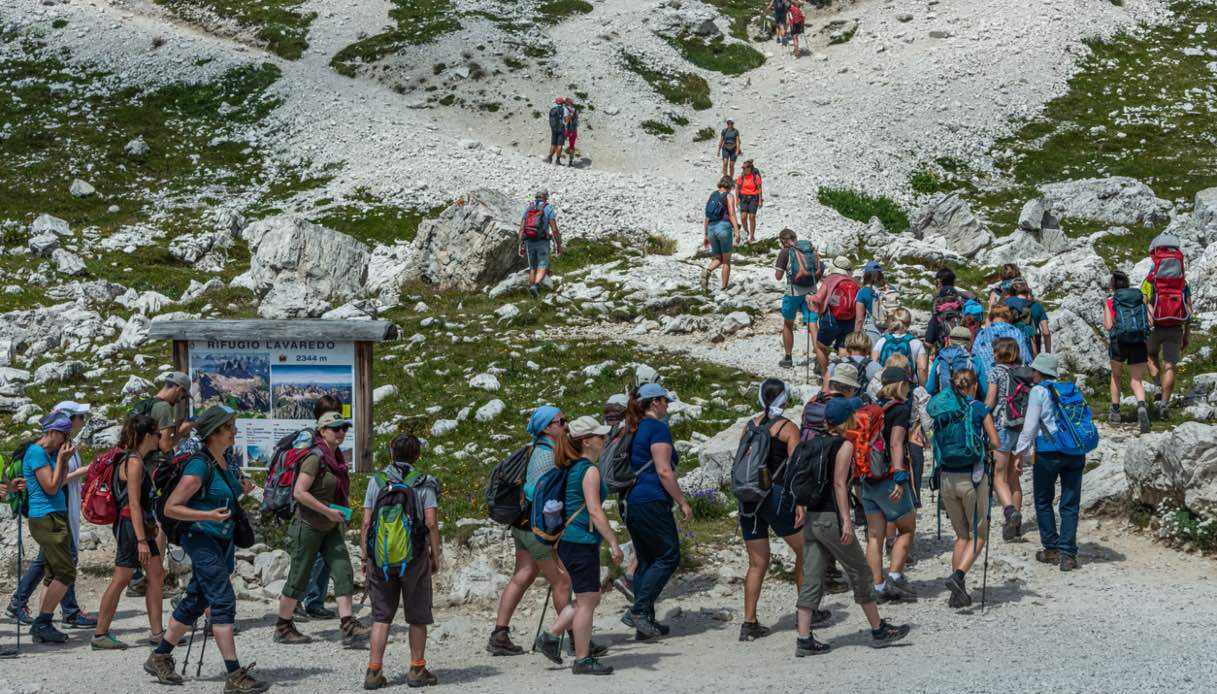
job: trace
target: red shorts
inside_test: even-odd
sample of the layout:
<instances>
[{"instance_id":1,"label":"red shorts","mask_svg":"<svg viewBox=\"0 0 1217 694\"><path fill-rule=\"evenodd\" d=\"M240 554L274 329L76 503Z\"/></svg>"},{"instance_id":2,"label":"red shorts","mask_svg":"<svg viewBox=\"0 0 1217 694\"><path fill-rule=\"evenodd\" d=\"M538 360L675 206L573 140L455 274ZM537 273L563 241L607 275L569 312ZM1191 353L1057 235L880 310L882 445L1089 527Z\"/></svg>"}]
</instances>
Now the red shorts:
<instances>
[{"instance_id":1,"label":"red shorts","mask_svg":"<svg viewBox=\"0 0 1217 694\"><path fill-rule=\"evenodd\" d=\"M566 134L569 145L569 149L574 150L575 144L577 137L577 131L571 131L567 130Z\"/></svg>"}]
</instances>

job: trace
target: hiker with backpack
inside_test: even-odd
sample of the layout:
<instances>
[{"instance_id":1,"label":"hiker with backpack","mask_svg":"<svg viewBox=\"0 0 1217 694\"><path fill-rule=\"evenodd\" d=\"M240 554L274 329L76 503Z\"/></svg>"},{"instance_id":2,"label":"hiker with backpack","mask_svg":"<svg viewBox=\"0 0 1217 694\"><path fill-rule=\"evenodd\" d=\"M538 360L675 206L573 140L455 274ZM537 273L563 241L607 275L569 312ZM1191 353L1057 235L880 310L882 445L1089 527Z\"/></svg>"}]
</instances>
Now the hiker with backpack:
<instances>
[{"instance_id":1,"label":"hiker with backpack","mask_svg":"<svg viewBox=\"0 0 1217 694\"><path fill-rule=\"evenodd\" d=\"M925 342L936 349L947 344L952 328L961 324L964 316L966 303L974 298L971 293L955 287L956 275L950 268L942 267L936 273L936 289L931 304L931 314L925 333ZM978 303L976 308L981 308Z\"/></svg>"},{"instance_id":2,"label":"hiker with backpack","mask_svg":"<svg viewBox=\"0 0 1217 694\"><path fill-rule=\"evenodd\" d=\"M1022 274L1018 265L1014 263L1006 263L1001 265L998 275L999 283L988 290L988 309L990 310L999 303L1008 298L1015 296L1014 287L1015 282L1022 279Z\"/></svg>"},{"instance_id":3,"label":"hiker with backpack","mask_svg":"<svg viewBox=\"0 0 1217 694\"><path fill-rule=\"evenodd\" d=\"M784 228L779 234L780 250L774 265L775 277L778 281L786 279L786 290L783 296L780 312L783 319L782 339L785 357L778 363L781 368L790 368L794 367L793 356L795 321L800 314L809 333L809 340L813 338L817 320L817 315L810 310L807 300L814 292L821 273L821 263L819 254L810 240L798 240L796 232L789 228Z\"/></svg>"},{"instance_id":4,"label":"hiker with backpack","mask_svg":"<svg viewBox=\"0 0 1217 694\"><path fill-rule=\"evenodd\" d=\"M736 182L740 217L740 224L747 233L749 245L756 242L756 216L758 211L763 205L764 199L762 178L759 172L755 167L752 159L746 159L742 165L742 173Z\"/></svg>"},{"instance_id":5,"label":"hiker with backpack","mask_svg":"<svg viewBox=\"0 0 1217 694\"><path fill-rule=\"evenodd\" d=\"M485 650L495 656L511 656L524 654L524 649L510 640L510 622L519 603L540 572L550 585L554 608L559 614L569 603L571 578L554 556L552 546L542 543L532 531L525 511L523 517L517 519L510 531L515 545L515 566L511 577L500 598L495 625ZM525 449L527 457L523 485L520 490L527 505L532 503L537 483L543 475L555 468L555 450L559 439L566 435L567 421L560 408L544 404L532 413L527 424L527 431L531 438L531 445ZM595 648L594 656L603 654L604 646Z\"/></svg>"},{"instance_id":6,"label":"hiker with backpack","mask_svg":"<svg viewBox=\"0 0 1217 694\"><path fill-rule=\"evenodd\" d=\"M848 335L845 342L846 357L837 359L834 363L851 364L857 369L857 380L864 388L859 394L865 402L871 401L877 394L880 385L878 379L883 367L880 363L872 359L872 343L866 332L853 332Z\"/></svg>"},{"instance_id":7,"label":"hiker with backpack","mask_svg":"<svg viewBox=\"0 0 1217 694\"><path fill-rule=\"evenodd\" d=\"M950 388L951 380L956 372L966 368L974 370L972 354L972 332L967 325L959 325L951 329L946 345L940 348L934 358L926 385L927 391L932 395ZM987 393L988 385L987 379L980 380L982 390Z\"/></svg>"},{"instance_id":8,"label":"hiker with backpack","mask_svg":"<svg viewBox=\"0 0 1217 694\"><path fill-rule=\"evenodd\" d=\"M860 498L867 521L867 557L879 602L917 602L917 596L903 574L913 543L916 520L915 497L910 473L908 441L912 418L912 408L910 400L911 386L908 369L891 366L881 372L881 388L876 402L854 413L858 427L846 433L855 446L855 477L859 480ZM883 568L884 551L891 527L896 530L889 549L889 568L885 579Z\"/></svg>"},{"instance_id":9,"label":"hiker with backpack","mask_svg":"<svg viewBox=\"0 0 1217 694\"><path fill-rule=\"evenodd\" d=\"M1149 316L1142 291L1131 287L1128 275L1124 272L1114 271L1108 284L1112 294L1104 302L1104 328L1109 336L1110 382L1111 407L1109 415L1109 423L1117 425L1121 423L1121 380L1124 364L1128 366L1131 390L1136 399L1136 412L1141 434L1149 433L1150 425L1146 395L1142 380L1148 358L1148 340L1150 332Z\"/></svg>"},{"instance_id":10,"label":"hiker with backpack","mask_svg":"<svg viewBox=\"0 0 1217 694\"><path fill-rule=\"evenodd\" d=\"M739 641L751 641L768 635L772 630L758 623L757 608L764 580L770 565L770 530L784 541L795 554L795 586L802 585L803 555L803 511L795 502L788 488L788 465L800 439L800 428L782 415L790 393L783 381L770 378L760 384L758 398L763 410L751 420L739 444L732 470L732 489L739 501L739 523L749 562L744 584L744 615Z\"/></svg>"},{"instance_id":11,"label":"hiker with backpack","mask_svg":"<svg viewBox=\"0 0 1217 694\"><path fill-rule=\"evenodd\" d=\"M224 683L224 694L257 694L269 688L270 684L256 679L249 674L255 663L242 667L238 659L233 630L236 608L236 598L230 578L235 569L236 531L244 515L239 505L240 485L224 454L236 441L236 411L226 405L212 405L195 418L194 425L205 446L200 451L175 458L165 470L169 475L158 499L158 515L168 539L182 547L191 560L191 579L174 611L161 641L145 662L144 669L162 684L181 685L184 680L175 670L173 650L209 607L208 624L227 671Z\"/></svg>"},{"instance_id":12,"label":"hiker with backpack","mask_svg":"<svg viewBox=\"0 0 1217 694\"><path fill-rule=\"evenodd\" d=\"M874 345L888 329L888 320L891 313L900 307L898 294L893 287L887 284L880 263L873 259L864 264L862 286L857 293L857 299L864 307L863 331Z\"/></svg>"},{"instance_id":13,"label":"hiker with backpack","mask_svg":"<svg viewBox=\"0 0 1217 694\"><path fill-rule=\"evenodd\" d=\"M733 120L727 119L725 128L721 131L717 149L722 162L722 169L721 176L734 179L734 169L737 158L742 152L742 139L739 132L735 127Z\"/></svg>"},{"instance_id":14,"label":"hiker with backpack","mask_svg":"<svg viewBox=\"0 0 1217 694\"><path fill-rule=\"evenodd\" d=\"M845 339L850 333L862 331L864 307L855 299L860 288L852 276L852 263L846 256L838 256L832 260L823 280L815 292L808 300L811 310L817 315L818 326L815 345L822 378L826 381L830 349L843 356Z\"/></svg>"},{"instance_id":15,"label":"hiker with backpack","mask_svg":"<svg viewBox=\"0 0 1217 694\"><path fill-rule=\"evenodd\" d=\"M390 464L370 479L363 503L361 530L362 568L372 612L369 662L363 686L367 691L389 685L382 668L392 622L402 602L403 618L409 627L410 666L405 679L409 687L432 686L439 681L426 667L425 652L428 626L433 623L432 576L442 569L442 550L438 521L439 482L433 477L422 473L415 467L423 449L420 440L411 433L399 433L390 443Z\"/></svg>"},{"instance_id":16,"label":"hiker with backpack","mask_svg":"<svg viewBox=\"0 0 1217 694\"><path fill-rule=\"evenodd\" d=\"M1043 304L1035 299L1027 282L1021 278L1014 280L1011 286L1012 296L1004 300L1005 304L1015 310L1019 318L1014 322L1028 334L1035 355L1042 351L1051 352L1051 334L1049 317L1046 309Z\"/></svg>"},{"instance_id":17,"label":"hiker with backpack","mask_svg":"<svg viewBox=\"0 0 1217 694\"><path fill-rule=\"evenodd\" d=\"M118 518L112 527L116 542L115 569L101 600L97 623L91 645L91 650L125 650L129 647L109 632L120 598L130 581L135 568L142 565L146 570L148 583L144 601L150 625L152 646L158 645L164 632L162 594L164 571L157 542L159 526L155 514L155 488L150 471L143 461L159 444L159 429L157 421L145 415L135 415L123 425L115 454L106 461L94 460L92 466L106 465L110 470L107 481Z\"/></svg>"},{"instance_id":18,"label":"hiker with backpack","mask_svg":"<svg viewBox=\"0 0 1217 694\"><path fill-rule=\"evenodd\" d=\"M635 601L623 620L635 629L636 641L650 640L669 633L669 627L656 619L655 603L680 562L680 540L672 510L675 502L686 523L692 521L692 509L678 484L675 472L679 459L670 428L666 422L671 394L659 383L646 383L632 393L626 416L627 428L634 433L629 464L635 472L635 482L624 498L625 520L639 562L634 574Z\"/></svg>"},{"instance_id":19,"label":"hiker with backpack","mask_svg":"<svg viewBox=\"0 0 1217 694\"><path fill-rule=\"evenodd\" d=\"M1147 344L1151 375L1160 380L1161 391L1156 414L1161 419L1166 419L1175 383L1175 369L1190 341L1190 330L1193 311L1191 290L1185 278L1185 259L1180 249L1181 241L1173 235L1163 232L1150 243L1149 255L1153 264L1141 287L1149 313L1151 329Z\"/></svg>"},{"instance_id":20,"label":"hiker with backpack","mask_svg":"<svg viewBox=\"0 0 1217 694\"><path fill-rule=\"evenodd\" d=\"M1026 367L1031 361L1031 342L1025 332L1013 324L1014 315L1012 310L1003 303L998 303L988 314L989 324L977 331L973 340L971 353L974 368L979 382L987 387L995 362L993 352L995 341L1001 338L1013 339L1018 344L1021 365Z\"/></svg>"},{"instance_id":21,"label":"hiker with backpack","mask_svg":"<svg viewBox=\"0 0 1217 694\"><path fill-rule=\"evenodd\" d=\"M1042 353L1031 364L1036 384L1031 391L1026 418L1015 449L1015 455L1025 454L1034 442L1037 457L1033 468L1033 490L1037 521L1043 549L1036 553L1036 561L1059 565L1061 572L1077 569L1077 531L1082 483L1087 454L1098 446L1099 436L1093 421L1093 414L1077 385L1060 379L1057 357L1051 353ZM1059 505L1060 521L1058 525L1052 506L1058 480L1060 484Z\"/></svg>"},{"instance_id":22,"label":"hiker with backpack","mask_svg":"<svg viewBox=\"0 0 1217 694\"><path fill-rule=\"evenodd\" d=\"M993 478L994 490L1003 509L1003 540L1009 542L1021 538L1022 500L1021 474L1023 470L1022 456L1015 456L1013 452L1023 425L1031 389L1034 385L1033 374L1028 367L1022 366L1018 344L1011 338L999 338L994 345L995 365L991 373L985 398L985 405L992 415L999 445L994 453L995 467Z\"/></svg>"},{"instance_id":23,"label":"hiker with backpack","mask_svg":"<svg viewBox=\"0 0 1217 694\"><path fill-rule=\"evenodd\" d=\"M805 545L803 580L798 592L796 658L827 653L831 647L813 638L812 624L825 621L832 615L819 609L826 589L826 572L833 562L839 563L849 577L855 603L861 607L871 628L872 645L878 648L885 647L906 637L910 629L907 625L895 626L880 618L867 560L856 539L852 516L849 487L854 465L854 444L845 435L854 428L853 414L864 406L860 398L834 397L824 407L825 432L800 444L794 456L796 462L791 474L791 490L798 504L806 510L803 534Z\"/></svg>"},{"instance_id":24,"label":"hiker with backpack","mask_svg":"<svg viewBox=\"0 0 1217 694\"><path fill-rule=\"evenodd\" d=\"M560 438L555 455L555 470L551 472L558 485L556 489L561 505L561 528L556 534L555 553L569 574L575 600L556 613L554 621L541 638L539 646L544 655L554 663L561 665L561 635L569 632L575 657L571 673L578 675L611 675L613 668L600 662L592 653L591 636L595 610L600 601L601 571L600 551L602 542L608 542L612 564L621 565L624 556L602 505L609 491L596 465L611 429L587 415L570 422L569 434Z\"/></svg>"},{"instance_id":25,"label":"hiker with backpack","mask_svg":"<svg viewBox=\"0 0 1217 694\"><path fill-rule=\"evenodd\" d=\"M923 386L913 383L911 378L912 366L907 357L898 353L890 356L880 373L876 375L870 386L875 402L879 399L883 387L882 372L890 368L899 369L910 383L909 393L904 397L910 408L907 440L908 456L911 466L911 481L914 494L914 509L920 509L922 505L921 491L923 482L924 466L924 449L932 432L932 421L925 412L930 396ZM893 541L896 533L894 528L889 527L889 543Z\"/></svg>"},{"instance_id":26,"label":"hiker with backpack","mask_svg":"<svg viewBox=\"0 0 1217 694\"><path fill-rule=\"evenodd\" d=\"M701 278L701 287L703 292L708 291L710 278L715 270L721 268L721 288L725 291L729 284L733 243L740 243L740 226L736 198L729 193L735 184L730 177L724 176L718 182L716 191L711 194L705 206L703 245L710 251L712 258L707 268L704 269Z\"/></svg>"},{"instance_id":27,"label":"hiker with backpack","mask_svg":"<svg viewBox=\"0 0 1217 694\"><path fill-rule=\"evenodd\" d=\"M799 42L799 37L804 34L806 18L802 9L802 4L800 0L791 0L788 15L789 30L792 42L792 54L796 59L800 57L801 53Z\"/></svg>"},{"instance_id":28,"label":"hiker with backpack","mask_svg":"<svg viewBox=\"0 0 1217 694\"><path fill-rule=\"evenodd\" d=\"M775 32L775 39L778 43L783 45L787 43L786 33L790 0L770 0L765 10L773 13Z\"/></svg>"},{"instance_id":29,"label":"hiker with backpack","mask_svg":"<svg viewBox=\"0 0 1217 694\"><path fill-rule=\"evenodd\" d=\"M546 276L550 261L550 245L552 240L554 257L562 255L562 242L556 219L556 211L548 202L548 190L537 191L534 201L524 208L518 239L518 256L527 258L529 292L535 300L540 298L540 287Z\"/></svg>"},{"instance_id":30,"label":"hiker with backpack","mask_svg":"<svg viewBox=\"0 0 1217 694\"><path fill-rule=\"evenodd\" d=\"M948 603L951 608L962 608L972 605L972 599L966 588L966 574L981 555L988 537L991 496L991 472L987 464L989 452L997 447L998 435L988 408L976 398L979 392L976 375L971 369L964 369L953 376L951 389L941 391L930 400L929 411L934 420L935 433L933 443L935 464L934 475L937 479L942 509L946 512L956 536L951 561L952 572L944 582L951 594Z\"/></svg>"},{"instance_id":31,"label":"hiker with backpack","mask_svg":"<svg viewBox=\"0 0 1217 694\"><path fill-rule=\"evenodd\" d=\"M910 371L916 384L923 385L928 381L928 351L922 341L908 332L912 320L910 312L903 308L898 308L890 314L887 322L888 332L875 342L872 353L872 360L883 366L887 366L888 359L895 354L903 354L916 369Z\"/></svg>"},{"instance_id":32,"label":"hiker with backpack","mask_svg":"<svg viewBox=\"0 0 1217 694\"><path fill-rule=\"evenodd\" d=\"M81 466L79 450L69 458L64 488L70 532L73 561L78 563L81 520L82 479L88 474L88 466ZM7 613L21 625L29 625L34 621L27 607L29 600L44 577L46 561L44 553L40 551L33 562L21 576L16 589L10 600ZM59 604L61 612L61 623L68 628L81 629L94 628L98 619L81 609L77 601L75 589L73 585L67 590ZM90 405L64 400L53 407L51 413L62 413L68 416L72 426L70 435L74 436L82 430L90 410Z\"/></svg>"},{"instance_id":33,"label":"hiker with backpack","mask_svg":"<svg viewBox=\"0 0 1217 694\"><path fill-rule=\"evenodd\" d=\"M546 161L560 166L563 145L565 138L565 99L557 96L548 113L548 122L551 135L549 152Z\"/></svg>"},{"instance_id":34,"label":"hiker with backpack","mask_svg":"<svg viewBox=\"0 0 1217 694\"><path fill-rule=\"evenodd\" d=\"M345 525L350 519L349 495L350 483L349 471L341 447L353 423L339 412L329 412L316 421L317 436L312 447L300 453L293 493L296 504L289 531L291 564L278 606L278 617L273 638L276 643L307 644L312 639L297 630L293 620L295 608L307 591L311 569L318 552L324 557L333 580L343 644L352 645L368 638L371 630L353 617L352 598L354 592L353 569L344 540Z\"/></svg>"},{"instance_id":35,"label":"hiker with backpack","mask_svg":"<svg viewBox=\"0 0 1217 694\"><path fill-rule=\"evenodd\" d=\"M567 144L568 166L573 166L575 154L575 144L577 139L579 115L578 111L571 96L564 99L564 128Z\"/></svg>"}]
</instances>

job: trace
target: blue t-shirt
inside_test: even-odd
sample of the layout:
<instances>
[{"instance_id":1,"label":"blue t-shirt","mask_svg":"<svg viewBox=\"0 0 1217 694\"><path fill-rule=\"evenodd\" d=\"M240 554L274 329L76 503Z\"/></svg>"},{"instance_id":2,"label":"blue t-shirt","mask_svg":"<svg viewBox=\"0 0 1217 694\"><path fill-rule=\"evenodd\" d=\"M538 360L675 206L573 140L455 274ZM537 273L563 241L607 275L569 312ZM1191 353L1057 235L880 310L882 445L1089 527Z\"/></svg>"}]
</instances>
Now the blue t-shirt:
<instances>
[{"instance_id":1,"label":"blue t-shirt","mask_svg":"<svg viewBox=\"0 0 1217 694\"><path fill-rule=\"evenodd\" d=\"M235 512L237 495L240 485L231 470L224 470L212 463L204 454L190 459L185 465L182 475L199 477L206 486L187 502L187 507L195 510L208 511L226 507ZM206 521L195 521L191 528L224 540L232 538L235 522L235 513L224 522ZM210 476L210 485L206 484Z\"/></svg>"},{"instance_id":2,"label":"blue t-shirt","mask_svg":"<svg viewBox=\"0 0 1217 694\"><path fill-rule=\"evenodd\" d=\"M35 472L40 468L49 466L53 475L56 467L56 461L49 456L42 446L36 443L29 446L24 455L22 465L23 475L26 479L29 492L29 518L38 518L46 516L52 513L66 513L67 507L66 485L60 488L56 494L48 496L36 477Z\"/></svg>"},{"instance_id":3,"label":"blue t-shirt","mask_svg":"<svg viewBox=\"0 0 1217 694\"><path fill-rule=\"evenodd\" d=\"M651 446L656 443L674 444L669 426L664 422L649 417L642 420L635 434L631 451L631 466L634 471L647 468L638 474L636 481L627 497L628 503L641 503L657 501L672 502L672 497L662 485L659 476L652 463ZM674 469L680 457L673 446L671 460L671 464Z\"/></svg>"},{"instance_id":4,"label":"blue t-shirt","mask_svg":"<svg viewBox=\"0 0 1217 694\"><path fill-rule=\"evenodd\" d=\"M602 541L602 536L591 524L590 514L585 506L585 498L583 492L583 481L586 474L593 466L587 459L580 459L574 463L569 474L564 504L567 514L580 509L578 513L566 518L567 526L561 540L581 544L597 544ZM606 499L608 488L601 479L600 490L600 500Z\"/></svg>"},{"instance_id":5,"label":"blue t-shirt","mask_svg":"<svg viewBox=\"0 0 1217 694\"><path fill-rule=\"evenodd\" d=\"M872 287L868 285L861 288L856 295L856 301L863 304L865 308L865 315L870 315L873 309L873 306L876 294Z\"/></svg>"}]
</instances>

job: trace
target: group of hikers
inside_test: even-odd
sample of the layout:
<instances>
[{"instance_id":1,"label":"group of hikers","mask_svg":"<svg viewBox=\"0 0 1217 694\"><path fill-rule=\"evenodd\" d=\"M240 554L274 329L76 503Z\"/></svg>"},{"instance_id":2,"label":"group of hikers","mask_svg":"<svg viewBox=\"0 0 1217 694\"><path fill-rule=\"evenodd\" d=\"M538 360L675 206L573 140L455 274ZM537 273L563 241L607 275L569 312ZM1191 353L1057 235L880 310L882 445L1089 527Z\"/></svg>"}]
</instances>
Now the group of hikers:
<instances>
[{"instance_id":1,"label":"group of hikers","mask_svg":"<svg viewBox=\"0 0 1217 694\"><path fill-rule=\"evenodd\" d=\"M551 137L550 142L550 148L546 159L547 163L560 165L564 146L565 144L569 167L574 165L579 122L579 113L572 97L556 97L547 115Z\"/></svg>"}]
</instances>

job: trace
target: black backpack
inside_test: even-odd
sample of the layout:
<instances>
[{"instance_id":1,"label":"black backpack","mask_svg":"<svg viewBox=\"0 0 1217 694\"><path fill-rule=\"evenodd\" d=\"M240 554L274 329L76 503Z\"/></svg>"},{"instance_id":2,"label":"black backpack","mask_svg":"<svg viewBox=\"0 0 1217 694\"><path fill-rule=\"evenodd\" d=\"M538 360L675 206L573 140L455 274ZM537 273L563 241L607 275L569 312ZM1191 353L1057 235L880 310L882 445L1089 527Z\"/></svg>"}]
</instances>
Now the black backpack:
<instances>
[{"instance_id":1,"label":"black backpack","mask_svg":"<svg viewBox=\"0 0 1217 694\"><path fill-rule=\"evenodd\" d=\"M181 454L158 466L154 472L153 480L157 495L154 502L155 514L170 543L180 545L182 533L191 527L192 522L169 517L165 512L165 504L182 478L185 465L194 457L202 457L208 463L207 475L198 493L205 493L210 487L216 464L204 452L194 452Z\"/></svg>"},{"instance_id":2,"label":"black backpack","mask_svg":"<svg viewBox=\"0 0 1217 694\"><path fill-rule=\"evenodd\" d=\"M140 400L134 404L129 412L128 418L140 415L149 416L156 403L162 399L152 396Z\"/></svg>"},{"instance_id":3,"label":"black backpack","mask_svg":"<svg viewBox=\"0 0 1217 694\"><path fill-rule=\"evenodd\" d=\"M523 490L533 446L527 445L518 449L495 466L490 475L485 491L485 498L489 518L497 523L517 527L528 516L529 504Z\"/></svg>"},{"instance_id":4,"label":"black backpack","mask_svg":"<svg viewBox=\"0 0 1217 694\"><path fill-rule=\"evenodd\" d=\"M653 462L636 471L631 466L631 454L635 432L628 429L623 421L613 426L609 434L599 460L599 468L602 480L611 492L628 492L634 485L638 476L642 471L651 466Z\"/></svg>"},{"instance_id":5,"label":"black backpack","mask_svg":"<svg viewBox=\"0 0 1217 694\"><path fill-rule=\"evenodd\" d=\"M795 502L808 508L821 507L833 497L833 469L835 465L834 449L841 440L836 436L818 436L800 443L792 456L788 484Z\"/></svg>"},{"instance_id":6,"label":"black backpack","mask_svg":"<svg viewBox=\"0 0 1217 694\"><path fill-rule=\"evenodd\" d=\"M555 132L564 130L564 108L560 105L554 105L550 110L548 116L550 129Z\"/></svg>"}]
</instances>

